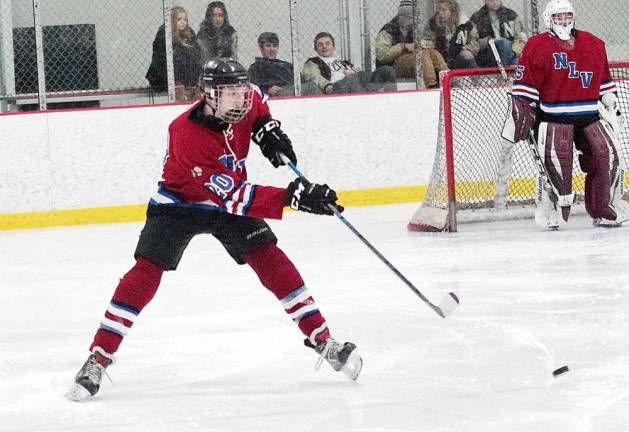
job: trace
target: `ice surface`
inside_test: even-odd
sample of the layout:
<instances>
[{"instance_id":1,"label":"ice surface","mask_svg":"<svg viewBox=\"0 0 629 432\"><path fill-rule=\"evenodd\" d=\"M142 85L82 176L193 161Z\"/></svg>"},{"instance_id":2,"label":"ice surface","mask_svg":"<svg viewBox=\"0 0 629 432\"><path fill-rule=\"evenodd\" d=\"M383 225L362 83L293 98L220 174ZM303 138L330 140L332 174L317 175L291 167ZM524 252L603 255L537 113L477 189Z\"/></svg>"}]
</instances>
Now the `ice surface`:
<instances>
[{"instance_id":1,"label":"ice surface","mask_svg":"<svg viewBox=\"0 0 629 432\"><path fill-rule=\"evenodd\" d=\"M79 405L62 397L87 355L87 348L119 279L129 268L141 223L0 232L0 432L53 431L367 431L598 432L629 431L629 229L594 229L587 218L576 218L558 232L542 232L530 221L464 225L457 234L407 233L405 226L416 204L347 209L346 217L435 304L451 290L461 298L461 306L446 321L438 317L401 282L336 218L289 213L282 222L270 222L285 252L296 263L338 339L355 341L366 363L356 384L325 366L315 373L316 354L302 346L302 336L272 295L264 290L251 269L235 265L212 237L198 237L191 243L177 272L166 274L156 298L142 313L117 355L119 361L108 370L116 386L106 381L97 399ZM555 379L551 371L566 364L571 370Z\"/></svg>"}]
</instances>

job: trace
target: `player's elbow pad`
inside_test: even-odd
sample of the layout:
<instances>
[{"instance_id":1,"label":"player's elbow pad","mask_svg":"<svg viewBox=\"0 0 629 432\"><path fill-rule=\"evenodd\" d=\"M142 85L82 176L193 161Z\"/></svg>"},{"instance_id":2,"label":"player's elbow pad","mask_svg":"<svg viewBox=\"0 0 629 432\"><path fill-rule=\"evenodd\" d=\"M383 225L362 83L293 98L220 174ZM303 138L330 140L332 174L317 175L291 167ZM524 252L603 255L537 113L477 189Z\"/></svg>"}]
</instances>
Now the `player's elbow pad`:
<instances>
[{"instance_id":1,"label":"player's elbow pad","mask_svg":"<svg viewBox=\"0 0 629 432\"><path fill-rule=\"evenodd\" d=\"M516 96L511 96L512 101L510 109L506 117L502 133L502 137L514 143L520 141L527 139L536 119L535 103L527 99Z\"/></svg>"}]
</instances>

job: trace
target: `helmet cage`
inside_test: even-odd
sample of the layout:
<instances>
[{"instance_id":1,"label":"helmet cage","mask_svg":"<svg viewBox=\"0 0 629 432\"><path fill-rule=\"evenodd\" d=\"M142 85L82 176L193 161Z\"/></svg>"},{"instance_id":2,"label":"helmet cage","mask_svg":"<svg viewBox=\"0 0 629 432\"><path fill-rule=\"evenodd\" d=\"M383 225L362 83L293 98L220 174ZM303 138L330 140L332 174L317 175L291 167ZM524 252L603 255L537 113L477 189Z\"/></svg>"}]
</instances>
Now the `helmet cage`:
<instances>
[{"instance_id":1,"label":"helmet cage","mask_svg":"<svg viewBox=\"0 0 629 432\"><path fill-rule=\"evenodd\" d=\"M242 120L248 114L252 107L253 101L253 88L247 83L242 84L226 84L209 87L202 87L201 90L207 104L212 108L215 116L229 123L236 123Z\"/></svg>"},{"instance_id":2,"label":"helmet cage","mask_svg":"<svg viewBox=\"0 0 629 432\"><path fill-rule=\"evenodd\" d=\"M235 123L243 119L251 109L253 100L253 89L250 84L248 72L241 64L230 58L217 58L209 61L204 67L199 82L200 91L203 95L206 103L214 112L215 116L229 123Z\"/></svg>"},{"instance_id":3,"label":"helmet cage","mask_svg":"<svg viewBox=\"0 0 629 432\"><path fill-rule=\"evenodd\" d=\"M545 24L548 30L553 33L559 38L566 41L572 37L575 28L574 9L571 3L567 0L551 0L547 5L543 14ZM572 18L570 24L556 24L553 15L568 13L572 14Z\"/></svg>"}]
</instances>

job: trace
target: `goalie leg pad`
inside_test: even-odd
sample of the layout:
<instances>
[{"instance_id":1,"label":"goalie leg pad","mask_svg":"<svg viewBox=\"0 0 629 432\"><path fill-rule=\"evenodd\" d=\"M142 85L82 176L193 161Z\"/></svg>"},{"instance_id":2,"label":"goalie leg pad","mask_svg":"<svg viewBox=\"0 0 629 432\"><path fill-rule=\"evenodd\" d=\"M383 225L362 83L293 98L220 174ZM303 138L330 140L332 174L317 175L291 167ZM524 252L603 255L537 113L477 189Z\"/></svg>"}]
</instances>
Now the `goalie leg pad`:
<instances>
[{"instance_id":1,"label":"goalie leg pad","mask_svg":"<svg viewBox=\"0 0 629 432\"><path fill-rule=\"evenodd\" d=\"M570 207L557 207L552 201L543 185L544 180L539 176L536 178L535 219L535 223L539 226L551 230L556 230L567 221L567 214L564 219L562 211L565 209L570 210Z\"/></svg>"},{"instance_id":2,"label":"goalie leg pad","mask_svg":"<svg viewBox=\"0 0 629 432\"><path fill-rule=\"evenodd\" d=\"M548 173L549 180L554 188L557 192L558 200L557 204L561 207L570 207L573 203L572 183L573 149L574 129L573 125L567 124L550 123L542 122L539 127L538 138L539 153L541 155ZM567 213L564 218L567 220Z\"/></svg>"},{"instance_id":3,"label":"goalie leg pad","mask_svg":"<svg viewBox=\"0 0 629 432\"><path fill-rule=\"evenodd\" d=\"M586 210L591 217L595 219L601 218L614 221L618 217L611 205L613 195L611 191L616 186L612 180L620 175L618 154L613 143L612 138L599 120L575 132L575 144L582 154L579 158L581 169L586 173L585 186L585 198Z\"/></svg>"}]
</instances>

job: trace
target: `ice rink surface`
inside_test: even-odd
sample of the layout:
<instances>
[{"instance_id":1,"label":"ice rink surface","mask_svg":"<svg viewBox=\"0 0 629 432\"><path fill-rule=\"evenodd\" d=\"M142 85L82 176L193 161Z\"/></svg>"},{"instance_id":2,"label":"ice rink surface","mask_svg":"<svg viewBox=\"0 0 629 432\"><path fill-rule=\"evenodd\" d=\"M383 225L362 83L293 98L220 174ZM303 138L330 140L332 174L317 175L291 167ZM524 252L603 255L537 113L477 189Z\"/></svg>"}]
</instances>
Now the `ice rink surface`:
<instances>
[{"instance_id":1,"label":"ice rink surface","mask_svg":"<svg viewBox=\"0 0 629 432\"><path fill-rule=\"evenodd\" d=\"M282 222L270 222L284 250L296 264L338 339L356 342L365 362L361 377L354 383L325 365L315 372L316 353L302 346L302 335L248 267L237 267L212 237L197 237L189 247L177 272L166 274L155 299L143 311L117 354L117 363L108 370L114 385L106 381L96 399L79 405L63 398L64 394L87 355L87 349L117 283L132 264L132 255L142 223L0 232L0 432L61 431L231 431L275 431L586 432L629 431L629 229L595 229L585 217L576 218L558 232L541 232L531 220L465 225L455 234L420 234L407 232L405 226L416 204L347 209L346 217L435 304L450 290L460 295L461 307L445 321L428 308L336 218L289 213ZM565 364L571 368L569 373L554 379L551 371Z\"/></svg>"}]
</instances>

